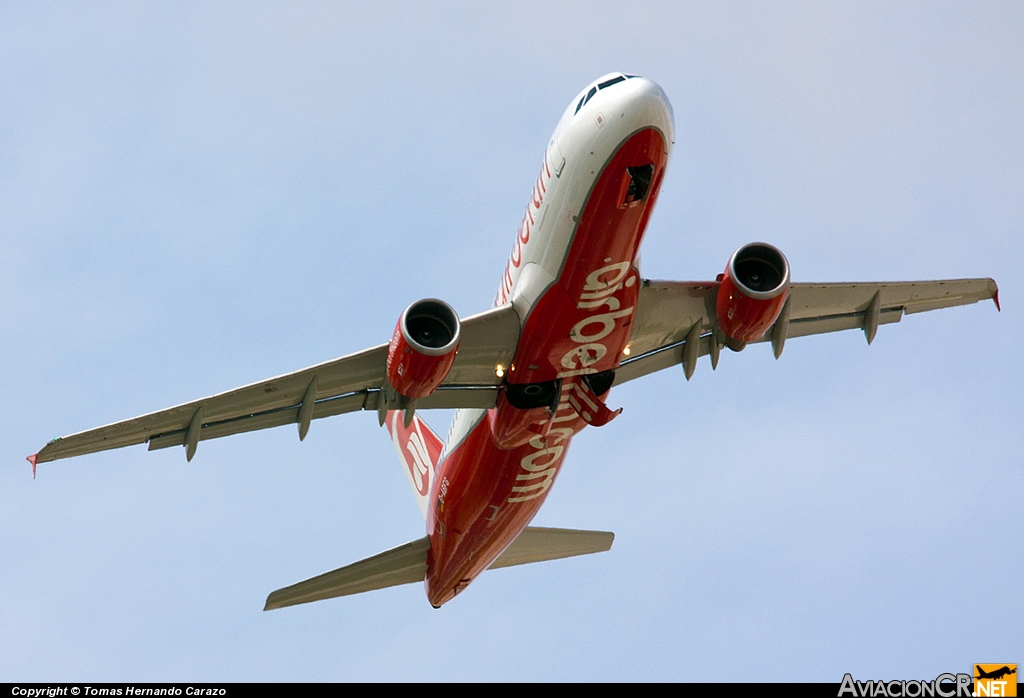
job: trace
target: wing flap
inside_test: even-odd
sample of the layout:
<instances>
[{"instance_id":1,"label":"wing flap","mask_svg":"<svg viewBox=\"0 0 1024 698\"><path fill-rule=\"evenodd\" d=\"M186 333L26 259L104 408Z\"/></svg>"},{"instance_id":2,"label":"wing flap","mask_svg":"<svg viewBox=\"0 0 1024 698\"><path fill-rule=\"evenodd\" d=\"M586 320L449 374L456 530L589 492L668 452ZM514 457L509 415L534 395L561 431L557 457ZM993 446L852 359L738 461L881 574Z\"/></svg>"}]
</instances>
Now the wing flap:
<instances>
[{"instance_id":1,"label":"wing flap","mask_svg":"<svg viewBox=\"0 0 1024 698\"><path fill-rule=\"evenodd\" d=\"M206 398L120 422L57 439L47 444L38 454L38 463L143 443L154 437L182 433L182 439L198 409L203 409L203 428L200 439L213 438L210 434L220 430L218 436L288 423L282 420L285 414L293 414L292 422L296 421L298 407L311 381L316 377L318 382L318 395L331 396L379 386L388 346L381 345L364 351ZM225 429L228 424L236 426L237 430ZM211 425L216 427L213 432L206 432Z\"/></svg>"},{"instance_id":2,"label":"wing flap","mask_svg":"<svg viewBox=\"0 0 1024 698\"><path fill-rule=\"evenodd\" d=\"M291 373L167 409L53 440L35 455L38 463L148 442L151 450L184 444L189 427L198 410L203 409L198 441L299 422L299 409L315 377L316 381L312 420L363 409L374 410L384 377L387 345L379 346ZM494 369L496 363L508 364L514 354L519 332L519 318L510 304L469 317L462 321L462 339L459 352L451 371L435 394L417 401L417 409L494 407L499 380Z\"/></svg>"},{"instance_id":3,"label":"wing flap","mask_svg":"<svg viewBox=\"0 0 1024 698\"><path fill-rule=\"evenodd\" d=\"M219 422L204 421L199 436L199 441L296 423L300 405L259 414L242 416ZM441 386L431 395L416 402L417 409L448 409L471 408L488 409L496 405L498 388L487 386ZM362 410L376 411L380 390L375 388L317 401L314 405L311 419L319 419ZM187 428L150 436L148 450L155 450L184 445L187 432Z\"/></svg>"},{"instance_id":4,"label":"wing flap","mask_svg":"<svg viewBox=\"0 0 1024 698\"><path fill-rule=\"evenodd\" d=\"M787 333L788 338L822 334L852 329L863 329L865 317L865 312L840 315L791 319ZM879 325L900 322L903 312L901 308L881 309L879 316ZM771 338L770 332L756 342L768 342Z\"/></svg>"},{"instance_id":5,"label":"wing flap","mask_svg":"<svg viewBox=\"0 0 1024 698\"><path fill-rule=\"evenodd\" d=\"M199 436L199 440L205 440L295 423L298 421L299 405L251 415L245 415L221 421L212 421L204 420ZM363 391L318 401L314 404L312 418L317 419L362 410L366 401L367 393ZM156 450L173 446L184 445L188 428L150 436L148 450Z\"/></svg>"},{"instance_id":6,"label":"wing flap","mask_svg":"<svg viewBox=\"0 0 1024 698\"><path fill-rule=\"evenodd\" d=\"M790 292L790 318L785 337L790 338L865 328L871 304L877 293L879 300L878 325L900 322L902 315L998 299L998 287L992 278L935 281L880 283L793 283ZM622 362L615 374L615 385L682 363L687 334L696 323L701 327L697 356L709 355L711 347L711 333L716 323L715 302L718 282L674 282L645 280L640 290L636 316L629 344L630 358ZM771 341L772 329L756 342Z\"/></svg>"}]
</instances>

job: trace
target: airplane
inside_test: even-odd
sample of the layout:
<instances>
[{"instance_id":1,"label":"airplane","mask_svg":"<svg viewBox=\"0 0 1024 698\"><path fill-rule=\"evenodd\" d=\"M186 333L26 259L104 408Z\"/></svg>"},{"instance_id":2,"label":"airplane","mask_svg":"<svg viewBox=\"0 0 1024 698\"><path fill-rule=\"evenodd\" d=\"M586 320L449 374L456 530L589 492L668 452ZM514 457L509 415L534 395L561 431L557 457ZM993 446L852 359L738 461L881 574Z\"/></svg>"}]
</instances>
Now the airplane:
<instances>
[{"instance_id":1,"label":"airplane","mask_svg":"<svg viewBox=\"0 0 1024 698\"><path fill-rule=\"evenodd\" d=\"M674 144L674 115L669 99L659 85L643 77L615 72L593 81L568 104L549 142L491 309L462 319L448 303L431 297L411 304L399 317L389 342L321 364L143 416L56 439L29 458L34 472L38 463L142 443L152 450L183 445L190 462L200 441L295 423L302 441L314 420L361 410L373 411L388 429L425 522L426 535L395 549L270 593L264 611L409 583L423 583L429 603L437 609L467 588L484 570L606 551L613 545L612 532L529 527L558 475L572 438L587 426L604 427L620 413L606 404L611 387L681 364L687 381L704 355L716 369L723 347L739 353L749 344L769 343L777 359L789 339L844 330L862 330L870 345L880 325L899 322L904 315L992 299L999 308L997 284L989 278L897 283L792 283L787 256L773 245L758 241L739 247L713 281L655 281L640 276L638 253ZM446 439L439 438L420 417L423 409L457 409Z\"/></svg>"},{"instance_id":2,"label":"airplane","mask_svg":"<svg viewBox=\"0 0 1024 698\"><path fill-rule=\"evenodd\" d=\"M982 670L980 665L976 665L976 679L990 679L997 680L1009 675L1016 673L1016 666L1012 670L1009 666L1005 665L998 669L988 672Z\"/></svg>"}]
</instances>

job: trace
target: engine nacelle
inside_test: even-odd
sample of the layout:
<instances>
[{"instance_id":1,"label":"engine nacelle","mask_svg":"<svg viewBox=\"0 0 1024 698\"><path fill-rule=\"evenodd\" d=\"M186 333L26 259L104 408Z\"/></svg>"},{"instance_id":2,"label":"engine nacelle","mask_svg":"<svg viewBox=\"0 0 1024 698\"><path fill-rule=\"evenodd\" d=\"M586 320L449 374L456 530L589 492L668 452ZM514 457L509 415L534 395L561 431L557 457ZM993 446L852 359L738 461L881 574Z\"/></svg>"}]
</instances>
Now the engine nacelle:
<instances>
[{"instance_id":1,"label":"engine nacelle","mask_svg":"<svg viewBox=\"0 0 1024 698\"><path fill-rule=\"evenodd\" d=\"M400 395L413 399L425 397L432 393L448 374L455 360L460 340L460 322L456 313L447 303L437 299L425 299L412 304L403 312L396 326L389 346L386 364L386 377L392 388Z\"/></svg>"},{"instance_id":2,"label":"engine nacelle","mask_svg":"<svg viewBox=\"0 0 1024 698\"><path fill-rule=\"evenodd\" d=\"M732 255L722 276L716 302L718 324L725 335L735 341L745 343L761 338L777 319L788 297L790 278L789 266L785 255L777 248L766 243L751 243L740 248Z\"/></svg>"}]
</instances>

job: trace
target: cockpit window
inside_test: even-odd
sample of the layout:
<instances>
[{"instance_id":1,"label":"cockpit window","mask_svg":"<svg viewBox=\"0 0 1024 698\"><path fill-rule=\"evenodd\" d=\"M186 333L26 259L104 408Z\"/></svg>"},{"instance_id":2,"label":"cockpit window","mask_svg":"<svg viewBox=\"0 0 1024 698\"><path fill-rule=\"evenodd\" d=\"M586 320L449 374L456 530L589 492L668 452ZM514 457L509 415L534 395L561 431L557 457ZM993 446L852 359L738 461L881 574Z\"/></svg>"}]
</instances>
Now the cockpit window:
<instances>
[{"instance_id":1,"label":"cockpit window","mask_svg":"<svg viewBox=\"0 0 1024 698\"><path fill-rule=\"evenodd\" d=\"M585 96L581 98L574 113L578 113L582 106L586 104L594 95L598 91L598 87L592 87Z\"/></svg>"},{"instance_id":2,"label":"cockpit window","mask_svg":"<svg viewBox=\"0 0 1024 698\"><path fill-rule=\"evenodd\" d=\"M639 77L635 75L619 75L598 84L590 89L580 100L573 114L577 114L584 105L595 95L598 90L604 89L630 78Z\"/></svg>"},{"instance_id":3,"label":"cockpit window","mask_svg":"<svg viewBox=\"0 0 1024 698\"><path fill-rule=\"evenodd\" d=\"M624 81L626 78L620 75L598 84L598 89L604 89L620 82Z\"/></svg>"}]
</instances>

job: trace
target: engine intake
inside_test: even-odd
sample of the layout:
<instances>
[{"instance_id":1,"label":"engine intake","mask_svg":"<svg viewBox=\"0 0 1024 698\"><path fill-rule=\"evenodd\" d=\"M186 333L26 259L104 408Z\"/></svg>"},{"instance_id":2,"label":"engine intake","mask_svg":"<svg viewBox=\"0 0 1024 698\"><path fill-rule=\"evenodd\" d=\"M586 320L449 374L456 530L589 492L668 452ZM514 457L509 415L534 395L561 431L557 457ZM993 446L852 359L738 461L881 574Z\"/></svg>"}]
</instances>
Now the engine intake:
<instances>
[{"instance_id":1,"label":"engine intake","mask_svg":"<svg viewBox=\"0 0 1024 698\"><path fill-rule=\"evenodd\" d=\"M432 393L448 374L456 357L460 340L460 321L455 311L446 303L437 299L424 299L409 306L402 314L398 321L389 346L386 364L386 377L391 386L399 395L414 399L425 397Z\"/></svg>"},{"instance_id":2,"label":"engine intake","mask_svg":"<svg viewBox=\"0 0 1024 698\"><path fill-rule=\"evenodd\" d=\"M734 341L744 343L761 338L777 319L788 297L790 278L789 266L785 255L777 248L769 244L757 242L743 246L732 255L723 274L716 301L716 308L719 326L725 335Z\"/></svg>"}]
</instances>

